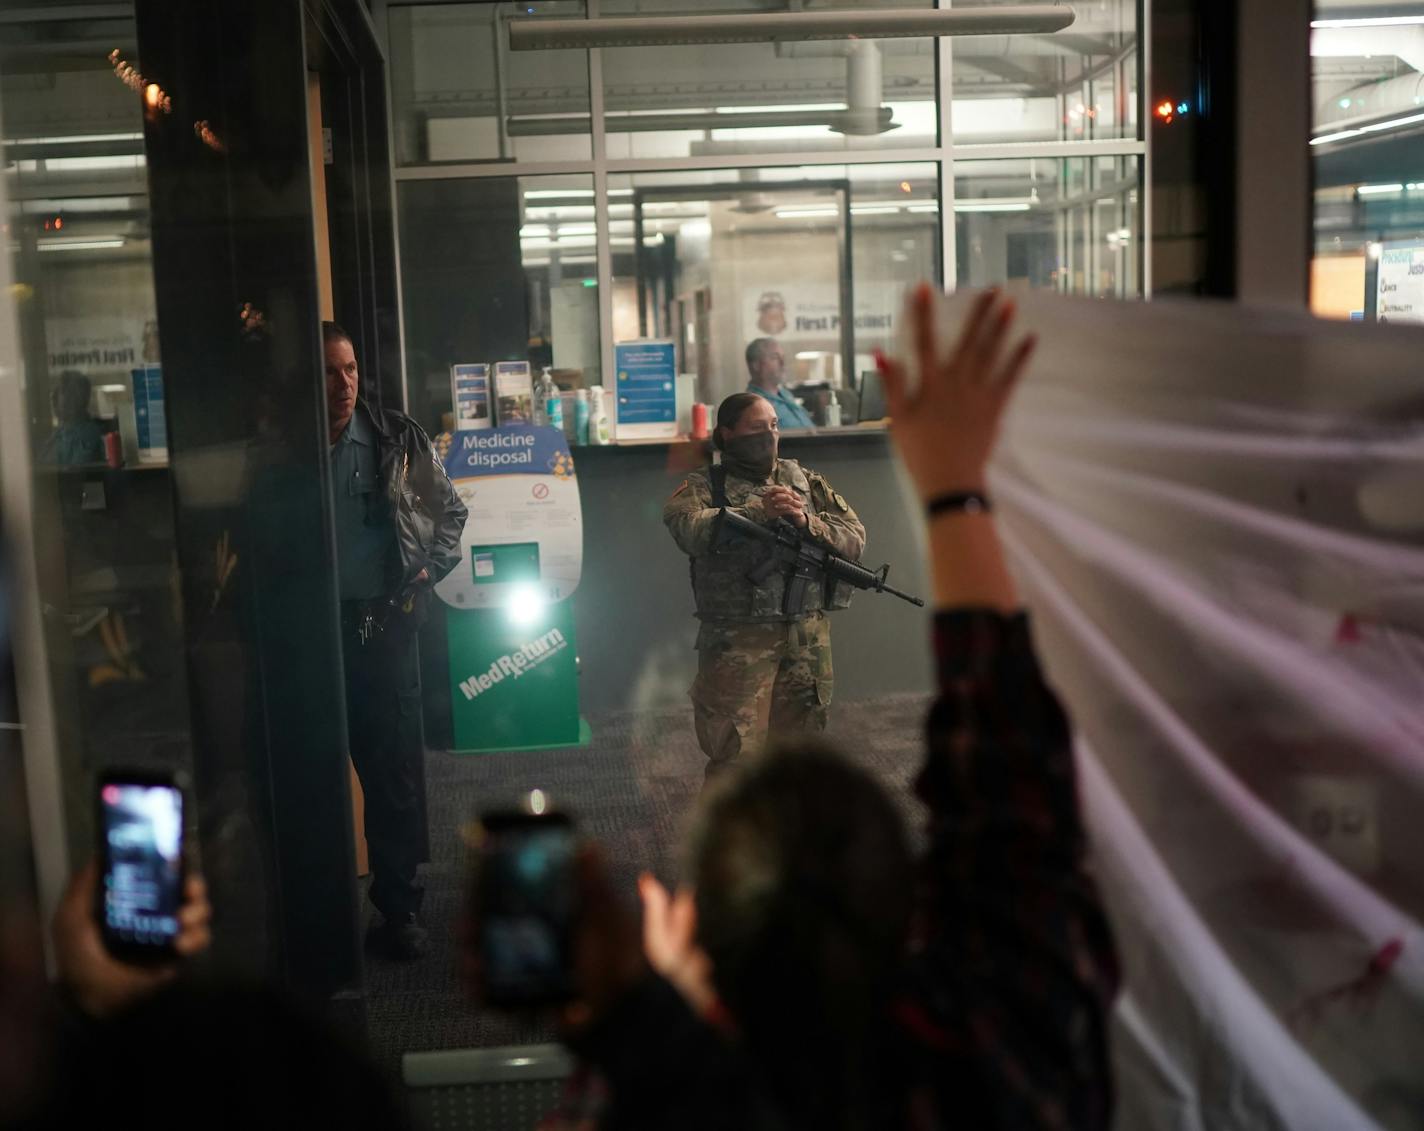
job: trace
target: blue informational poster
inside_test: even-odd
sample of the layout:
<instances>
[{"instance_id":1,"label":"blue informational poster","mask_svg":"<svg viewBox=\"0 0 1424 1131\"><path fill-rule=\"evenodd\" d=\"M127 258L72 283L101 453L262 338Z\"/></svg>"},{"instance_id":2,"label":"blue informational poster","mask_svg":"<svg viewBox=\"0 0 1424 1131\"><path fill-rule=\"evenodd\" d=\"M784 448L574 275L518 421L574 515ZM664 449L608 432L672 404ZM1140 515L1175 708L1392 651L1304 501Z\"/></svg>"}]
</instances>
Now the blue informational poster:
<instances>
[{"instance_id":1,"label":"blue informational poster","mask_svg":"<svg viewBox=\"0 0 1424 1131\"><path fill-rule=\"evenodd\" d=\"M615 347L616 393L616 422L621 438L630 425L646 435L675 434L677 426L676 405L676 363L674 342L649 340L619 343Z\"/></svg>"},{"instance_id":2,"label":"blue informational poster","mask_svg":"<svg viewBox=\"0 0 1424 1131\"><path fill-rule=\"evenodd\" d=\"M137 436L140 461L153 462L166 460L168 453L164 396L161 367L156 364L147 364L131 370Z\"/></svg>"}]
</instances>

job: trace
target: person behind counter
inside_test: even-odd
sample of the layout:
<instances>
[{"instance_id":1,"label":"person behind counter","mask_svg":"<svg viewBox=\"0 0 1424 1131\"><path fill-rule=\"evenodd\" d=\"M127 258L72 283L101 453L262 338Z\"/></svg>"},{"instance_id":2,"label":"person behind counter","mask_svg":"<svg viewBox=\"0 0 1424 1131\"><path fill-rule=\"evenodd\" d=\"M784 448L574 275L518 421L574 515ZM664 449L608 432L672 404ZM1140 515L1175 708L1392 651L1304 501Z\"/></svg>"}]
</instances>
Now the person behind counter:
<instances>
[{"instance_id":1,"label":"person behind counter","mask_svg":"<svg viewBox=\"0 0 1424 1131\"><path fill-rule=\"evenodd\" d=\"M753 340L747 347L745 357L750 379L747 391L765 398L774 408L779 426L782 430L814 427L814 422L809 413L784 385L786 366L784 352L774 338L764 337Z\"/></svg>"},{"instance_id":2,"label":"person behind counter","mask_svg":"<svg viewBox=\"0 0 1424 1131\"><path fill-rule=\"evenodd\" d=\"M334 322L322 323L350 752L365 794L365 827L373 878L369 896L384 918L369 940L377 950L402 961L420 958L427 948L427 933L416 920L424 890L416 885L416 870L422 854L421 805L417 793L419 759L423 758L416 635L432 587L461 562L460 541L467 512L434 454L430 440L418 425L402 413L374 409L359 397L359 372L350 336Z\"/></svg>"},{"instance_id":3,"label":"person behind counter","mask_svg":"<svg viewBox=\"0 0 1424 1131\"><path fill-rule=\"evenodd\" d=\"M713 525L722 506L766 526L784 521L852 561L859 560L865 545L865 528L847 502L822 476L778 456L778 415L767 398L747 392L729 396L719 408L713 442L722 455L722 464L694 470L666 503L663 518L679 548L691 558L692 582L700 628L697 639L699 670L690 692L699 744L708 758L708 780L743 757L758 754L769 739L822 732L826 726L834 686L828 611L848 605L849 593L843 586L830 591L819 578L808 586L800 608L787 608L786 576L777 570L758 583L748 577L762 554L760 545L732 546L712 553Z\"/></svg>"},{"instance_id":4,"label":"person behind counter","mask_svg":"<svg viewBox=\"0 0 1424 1131\"><path fill-rule=\"evenodd\" d=\"M56 422L56 428L44 446L41 462L57 466L72 466L105 462L106 456L102 426L89 412L91 384L88 378L76 371L66 370L60 374L51 392L51 406Z\"/></svg>"}]
</instances>

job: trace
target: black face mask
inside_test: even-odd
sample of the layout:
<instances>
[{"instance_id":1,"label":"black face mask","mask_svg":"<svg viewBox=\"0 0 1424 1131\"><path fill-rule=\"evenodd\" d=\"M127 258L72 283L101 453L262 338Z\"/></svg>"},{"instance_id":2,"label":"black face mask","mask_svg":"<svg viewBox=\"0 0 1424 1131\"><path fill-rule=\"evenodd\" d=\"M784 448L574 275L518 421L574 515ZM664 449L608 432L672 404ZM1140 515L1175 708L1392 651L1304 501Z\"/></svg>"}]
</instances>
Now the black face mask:
<instances>
[{"instance_id":1,"label":"black face mask","mask_svg":"<svg viewBox=\"0 0 1424 1131\"><path fill-rule=\"evenodd\" d=\"M764 480L770 475L775 464L777 448L777 438L774 432L768 430L730 438L725 442L723 450L723 461L730 472L741 478L753 480Z\"/></svg>"}]
</instances>

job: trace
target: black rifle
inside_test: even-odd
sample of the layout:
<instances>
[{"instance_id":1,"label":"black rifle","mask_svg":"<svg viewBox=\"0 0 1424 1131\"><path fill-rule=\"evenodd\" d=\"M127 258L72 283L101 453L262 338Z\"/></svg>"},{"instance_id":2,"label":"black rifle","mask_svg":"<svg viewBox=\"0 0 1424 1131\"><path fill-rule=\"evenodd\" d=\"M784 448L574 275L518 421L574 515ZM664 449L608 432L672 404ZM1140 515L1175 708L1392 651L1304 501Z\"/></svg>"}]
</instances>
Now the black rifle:
<instances>
[{"instance_id":1,"label":"black rifle","mask_svg":"<svg viewBox=\"0 0 1424 1131\"><path fill-rule=\"evenodd\" d=\"M763 526L724 507L720 509L713 532L713 547L717 548L734 537L744 537L765 543L768 547L767 557L748 574L749 580L761 585L777 569L788 571L784 609L789 616L803 612L806 590L812 581L823 580L828 589L836 583L845 583L857 589L867 589L892 595L919 607L925 606L923 600L886 584L889 566L884 564L877 570L867 569L798 532L789 522L782 520L772 527Z\"/></svg>"}]
</instances>

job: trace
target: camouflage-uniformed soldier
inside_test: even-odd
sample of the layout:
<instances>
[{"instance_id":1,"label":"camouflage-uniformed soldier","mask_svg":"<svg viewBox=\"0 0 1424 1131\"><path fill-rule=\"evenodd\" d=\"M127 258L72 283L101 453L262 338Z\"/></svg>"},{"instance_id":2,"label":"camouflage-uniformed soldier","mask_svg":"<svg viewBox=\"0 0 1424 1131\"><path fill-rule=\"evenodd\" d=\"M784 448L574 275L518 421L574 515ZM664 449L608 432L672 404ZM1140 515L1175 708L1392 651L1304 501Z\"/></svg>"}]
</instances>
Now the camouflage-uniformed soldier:
<instances>
[{"instance_id":1,"label":"camouflage-uniformed soldier","mask_svg":"<svg viewBox=\"0 0 1424 1131\"><path fill-rule=\"evenodd\" d=\"M851 560L859 560L865 544L865 529L847 502L821 476L777 455L777 417L769 401L750 393L729 396L719 408L714 444L723 453L722 466L698 469L685 480L665 505L664 520L677 544L691 559L692 582L700 626L697 642L700 669L690 691L699 743L709 759L708 778L740 757L757 755L771 737L824 730L834 685L827 611L849 604L849 587L812 581L798 609L786 608L786 576L778 569L758 583L748 577L765 558L765 545L749 539L712 552L713 526L721 505L763 525L786 521Z\"/></svg>"}]
</instances>

